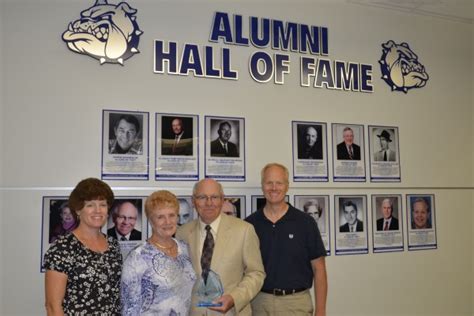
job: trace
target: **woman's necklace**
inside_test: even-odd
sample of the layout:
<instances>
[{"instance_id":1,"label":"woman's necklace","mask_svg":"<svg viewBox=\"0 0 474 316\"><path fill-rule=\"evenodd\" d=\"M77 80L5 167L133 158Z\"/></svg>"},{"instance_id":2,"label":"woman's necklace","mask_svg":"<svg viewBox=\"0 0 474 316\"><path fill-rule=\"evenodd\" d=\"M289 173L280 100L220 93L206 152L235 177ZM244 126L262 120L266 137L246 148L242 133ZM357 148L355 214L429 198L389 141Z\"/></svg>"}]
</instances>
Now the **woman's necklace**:
<instances>
[{"instance_id":1,"label":"woman's necklace","mask_svg":"<svg viewBox=\"0 0 474 316\"><path fill-rule=\"evenodd\" d=\"M171 246L165 246L151 239L149 239L150 242L158 248L162 250L163 252L169 256L174 257L176 257L177 253L176 242L173 240L172 239L173 243Z\"/></svg>"},{"instance_id":2,"label":"woman's necklace","mask_svg":"<svg viewBox=\"0 0 474 316\"><path fill-rule=\"evenodd\" d=\"M151 243L158 247L158 248L166 250L173 249L171 248L175 247L176 243L175 244L174 240L172 245L167 247L168 246L164 246L155 241L150 239Z\"/></svg>"}]
</instances>

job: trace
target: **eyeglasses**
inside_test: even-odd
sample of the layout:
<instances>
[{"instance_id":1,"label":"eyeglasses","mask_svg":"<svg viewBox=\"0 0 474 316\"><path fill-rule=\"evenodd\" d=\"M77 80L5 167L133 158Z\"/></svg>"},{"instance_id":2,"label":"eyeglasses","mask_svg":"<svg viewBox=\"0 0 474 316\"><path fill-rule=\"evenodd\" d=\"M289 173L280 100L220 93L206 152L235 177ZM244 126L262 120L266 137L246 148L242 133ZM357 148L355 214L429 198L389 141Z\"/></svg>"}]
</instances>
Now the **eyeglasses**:
<instances>
[{"instance_id":1,"label":"eyeglasses","mask_svg":"<svg viewBox=\"0 0 474 316\"><path fill-rule=\"evenodd\" d=\"M117 218L124 221L128 220L129 221L136 221L137 219L137 217L133 217L121 216L117 216Z\"/></svg>"},{"instance_id":2,"label":"eyeglasses","mask_svg":"<svg viewBox=\"0 0 474 316\"><path fill-rule=\"evenodd\" d=\"M213 195L209 196L203 195L198 195L194 197L199 203L204 203L210 200L213 203L215 203L221 200L222 198L222 196L220 195Z\"/></svg>"}]
</instances>

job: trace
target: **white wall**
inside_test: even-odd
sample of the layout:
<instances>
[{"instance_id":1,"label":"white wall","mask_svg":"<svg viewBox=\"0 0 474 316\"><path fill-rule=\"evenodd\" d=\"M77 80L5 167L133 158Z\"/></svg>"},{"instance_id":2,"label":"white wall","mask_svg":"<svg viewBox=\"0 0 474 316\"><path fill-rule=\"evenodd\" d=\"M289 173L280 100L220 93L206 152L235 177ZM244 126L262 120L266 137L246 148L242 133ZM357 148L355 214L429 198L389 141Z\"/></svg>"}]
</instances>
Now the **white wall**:
<instances>
[{"instance_id":1,"label":"white wall","mask_svg":"<svg viewBox=\"0 0 474 316\"><path fill-rule=\"evenodd\" d=\"M474 81L472 82L471 95L471 112L472 116L471 131L471 144L474 144L474 88ZM472 47L472 52L471 65L472 71L474 74L474 61L473 63L474 57L474 26L472 26L472 39L471 43ZM472 161L472 180L471 187L474 187L474 158ZM472 194L472 205L470 209L472 213L473 211L474 213L474 191ZM473 261L472 259L473 264L471 272L471 275L474 275L474 251L473 253ZM471 286L472 290L472 301L474 305L474 286ZM471 152L473 158L474 156L474 146L471 146L472 154ZM472 239L470 240L474 241L474 229L472 233ZM474 217L473 215L472 227L474 227ZM474 306L473 309L474 311Z\"/></svg>"},{"instance_id":2,"label":"white wall","mask_svg":"<svg viewBox=\"0 0 474 316\"><path fill-rule=\"evenodd\" d=\"M4 148L4 131L3 133L4 125L4 113L5 101L3 87L4 89L4 71L3 67L4 63L3 54L3 41L4 37L3 28L3 15L1 12L4 12L4 6L3 2L0 2L0 67L0 148ZM3 227L4 207L3 208L4 198L4 193L3 189L0 189L0 228ZM3 154L0 154L0 188L3 188L4 182L3 172L4 166ZM0 260L0 279L4 281L3 270L3 260ZM3 306L3 286L0 286L0 306ZM3 243L0 243L0 259L4 258L3 257ZM2 238L3 241L3 235Z\"/></svg>"},{"instance_id":3,"label":"white wall","mask_svg":"<svg viewBox=\"0 0 474 316\"><path fill-rule=\"evenodd\" d=\"M138 9L138 22L144 32L140 40L140 54L126 61L125 66L102 65L90 58L69 52L59 36L87 5L84 1L19 0L2 2L0 37L0 66L2 95L0 143L3 171L0 175L2 186L0 267L2 273L0 315L43 315L43 275L39 273L41 222L41 198L46 195L66 195L80 179L90 176L100 177L101 109L127 109L154 112L174 112L200 114L200 135L203 135L203 115L245 116L246 120L247 183L225 183L228 193L258 194L259 169L269 161L279 161L291 167L290 120L307 120L400 126L402 182L398 184L348 183L292 184L291 194L311 194L434 193L436 197L438 250L352 256L332 256L327 259L330 286L327 315L471 315L473 311L472 273L473 269L472 232L474 196L473 129L473 26L427 17L358 6L281 1L271 5L260 2L167 1L157 2L138 0L129 3ZM152 40L159 39L209 45L208 38L213 13L218 10L250 16L254 15L329 27L330 58L374 64L374 94L342 92L299 87L298 69L293 69L284 86L256 83L247 75L247 61L254 47L231 47L235 67L240 70L239 82L153 74ZM389 39L408 42L427 69L430 79L426 87L404 93L392 93L379 76L378 60L381 54L381 44ZM168 187L179 193L190 193L192 183L164 183L152 181L110 182L117 194L148 194L158 187ZM294 68L299 54L291 54ZM464 135L471 135L470 146L468 140Z\"/></svg>"}]
</instances>

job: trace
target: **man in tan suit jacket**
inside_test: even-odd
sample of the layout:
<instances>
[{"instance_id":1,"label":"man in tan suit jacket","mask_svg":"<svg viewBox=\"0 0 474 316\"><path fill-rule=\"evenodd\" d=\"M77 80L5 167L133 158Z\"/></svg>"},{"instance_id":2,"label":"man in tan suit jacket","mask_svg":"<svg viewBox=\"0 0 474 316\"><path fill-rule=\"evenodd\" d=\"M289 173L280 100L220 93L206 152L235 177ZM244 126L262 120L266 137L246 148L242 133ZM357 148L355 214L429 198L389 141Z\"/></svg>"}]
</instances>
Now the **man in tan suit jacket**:
<instances>
[{"instance_id":1,"label":"man in tan suit jacket","mask_svg":"<svg viewBox=\"0 0 474 316\"><path fill-rule=\"evenodd\" d=\"M265 276L260 251L259 240L252 225L240 219L222 213L221 211L224 200L224 195L222 187L218 182L212 179L204 179L195 184L193 191L193 203L199 215L198 219L179 227L176 236L189 244L192 262L196 273L200 276L202 271L200 261L206 232L204 227L210 224L215 243L210 269L219 275L225 292L217 301L223 304L219 307L201 308L196 307L196 299L193 294L193 305L191 309L191 315L208 315L213 311L227 315L252 315L251 311L250 302L261 289Z\"/></svg>"}]
</instances>

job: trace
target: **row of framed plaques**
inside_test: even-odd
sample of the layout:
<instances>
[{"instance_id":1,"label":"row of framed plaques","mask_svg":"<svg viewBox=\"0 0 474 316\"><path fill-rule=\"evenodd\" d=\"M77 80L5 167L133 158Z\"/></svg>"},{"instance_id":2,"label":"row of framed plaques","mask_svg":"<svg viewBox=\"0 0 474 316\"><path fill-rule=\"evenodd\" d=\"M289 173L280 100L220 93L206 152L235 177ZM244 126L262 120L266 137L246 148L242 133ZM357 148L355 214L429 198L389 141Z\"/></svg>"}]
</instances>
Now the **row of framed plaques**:
<instances>
[{"instance_id":1,"label":"row of framed plaques","mask_svg":"<svg viewBox=\"0 0 474 316\"><path fill-rule=\"evenodd\" d=\"M334 195L332 201L330 195L294 195L293 197L294 206L313 217L319 229L328 255L331 254L331 237L336 255L365 254L369 253L369 240L373 253L405 251L405 239L409 250L437 249L435 206L434 194L406 194L406 212L403 212L402 194L373 194L369 196L370 204L367 195ZM117 196L111 208L109 219L102 231L108 235L118 239L124 256L138 244L145 241L152 233L144 209L146 196ZM42 231L41 267L43 263L43 256L48 247L59 236L73 230L77 225L67 204L67 196L44 196L42 208ZM266 201L262 195L251 195L249 208L247 208L247 195L226 195L222 210L226 214L238 217L243 219L254 211L263 207ZM197 218L197 214L192 205L192 197L188 195L179 195L178 200L180 205L179 226ZM291 200L288 195L285 200Z\"/></svg>"},{"instance_id":2,"label":"row of framed plaques","mask_svg":"<svg viewBox=\"0 0 474 316\"><path fill-rule=\"evenodd\" d=\"M369 125L367 128L368 140L367 152L365 144L365 125L332 123L330 129L332 150L328 152L328 135L327 122L292 121L292 135L293 181L298 182L329 182L329 161L332 156L332 179L336 182L366 182L366 160L369 160L370 178L371 182L401 182L398 127ZM245 119L241 117L204 116L204 142L199 136L199 115L185 114L155 113L155 180L170 181L195 181L199 179L200 142L204 144L204 177L210 177L224 181L246 181ZM103 110L101 177L107 180L149 180L150 151L149 112Z\"/></svg>"},{"instance_id":3,"label":"row of framed plaques","mask_svg":"<svg viewBox=\"0 0 474 316\"><path fill-rule=\"evenodd\" d=\"M103 110L102 155L102 179L111 180L149 180L149 112ZM172 181L195 181L199 179L199 152L200 148L199 125L198 115L156 113L155 148L155 180ZM205 133L209 140L205 144L205 176L228 181L245 181L245 118L205 116Z\"/></svg>"},{"instance_id":4,"label":"row of framed plaques","mask_svg":"<svg viewBox=\"0 0 474 316\"><path fill-rule=\"evenodd\" d=\"M366 154L368 155L371 182L400 182L401 178L398 127L369 125L367 129L368 139L368 149L366 153L365 142L365 125L335 123L331 123L331 152L328 151L328 132L326 122L292 121L293 156L293 178L294 182L311 181L327 182L329 178L329 156L332 155L332 177L334 182L366 182Z\"/></svg>"}]
</instances>

